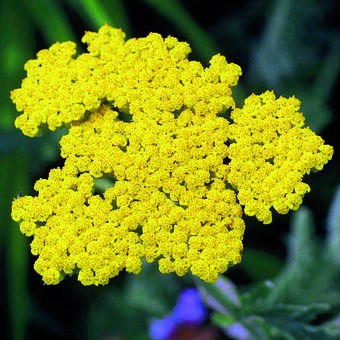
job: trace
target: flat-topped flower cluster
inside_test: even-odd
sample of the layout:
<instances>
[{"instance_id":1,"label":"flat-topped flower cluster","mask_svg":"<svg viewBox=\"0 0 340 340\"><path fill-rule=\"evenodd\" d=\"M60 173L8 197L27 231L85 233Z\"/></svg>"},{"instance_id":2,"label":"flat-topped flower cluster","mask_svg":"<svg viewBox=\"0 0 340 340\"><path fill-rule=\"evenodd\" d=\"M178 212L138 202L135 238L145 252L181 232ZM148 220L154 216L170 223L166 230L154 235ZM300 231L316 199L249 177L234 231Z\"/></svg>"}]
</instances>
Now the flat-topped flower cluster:
<instances>
[{"instance_id":1,"label":"flat-topped flower cluster","mask_svg":"<svg viewBox=\"0 0 340 340\"><path fill-rule=\"evenodd\" d=\"M158 261L160 272L183 275L189 271L205 281L212 282L231 265L240 262L244 229L243 212L267 224L271 222L273 207L279 214L298 209L309 186L301 181L312 169L320 170L332 157L333 149L304 125L304 117L299 111L300 102L295 98L276 98L273 92L249 96L242 108L235 108L231 87L235 86L241 73L240 67L226 61L222 55L213 56L208 68L187 59L190 49L189 45L172 37L164 38L154 32L144 38L125 40L123 31L105 25L97 33L87 32L82 40L88 45L88 52L77 56L74 42L56 43L50 49L39 51L37 59L26 62L27 75L20 88L12 91L11 97L21 114L14 123L28 136L37 136L45 130L68 126L68 132L60 141L61 155L65 160L64 168L52 169L48 178L35 183L36 197L26 196L15 199L12 208L12 218L20 223L20 229L26 236L32 236L31 253L39 256L34 266L47 284L57 284L65 274L78 273L78 279L85 285L106 283L124 269L131 273L140 273L143 258L149 262ZM112 185L101 195L95 191L95 179L111 177ZM231 110L230 118L224 113Z\"/></svg>"}]
</instances>

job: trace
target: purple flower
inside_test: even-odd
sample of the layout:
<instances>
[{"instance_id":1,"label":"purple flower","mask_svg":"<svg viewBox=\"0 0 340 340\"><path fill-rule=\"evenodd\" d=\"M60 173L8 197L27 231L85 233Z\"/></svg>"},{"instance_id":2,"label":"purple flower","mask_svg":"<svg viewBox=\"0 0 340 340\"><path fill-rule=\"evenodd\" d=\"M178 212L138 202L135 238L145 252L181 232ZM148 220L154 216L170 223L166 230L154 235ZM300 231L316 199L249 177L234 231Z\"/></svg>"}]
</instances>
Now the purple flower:
<instances>
[{"instance_id":1,"label":"purple flower","mask_svg":"<svg viewBox=\"0 0 340 340\"><path fill-rule=\"evenodd\" d=\"M149 334L150 332L150 337L155 340L167 340L174 331L176 328L176 321L172 318L171 314L163 319L156 319L151 323Z\"/></svg>"},{"instance_id":2,"label":"purple flower","mask_svg":"<svg viewBox=\"0 0 340 340\"><path fill-rule=\"evenodd\" d=\"M203 321L206 315L206 311L203 305L199 292L194 288L188 288L183 291L172 313L172 317L176 320L177 323L190 322L195 323L199 323Z\"/></svg>"},{"instance_id":3,"label":"purple flower","mask_svg":"<svg viewBox=\"0 0 340 340\"><path fill-rule=\"evenodd\" d=\"M152 339L157 340L164 340L168 339L178 326L182 325L186 323L195 324L200 324L205 318L207 313L203 305L199 292L194 288L190 288L183 290L171 314L163 319L157 319L152 322L150 329L150 335Z\"/></svg>"}]
</instances>

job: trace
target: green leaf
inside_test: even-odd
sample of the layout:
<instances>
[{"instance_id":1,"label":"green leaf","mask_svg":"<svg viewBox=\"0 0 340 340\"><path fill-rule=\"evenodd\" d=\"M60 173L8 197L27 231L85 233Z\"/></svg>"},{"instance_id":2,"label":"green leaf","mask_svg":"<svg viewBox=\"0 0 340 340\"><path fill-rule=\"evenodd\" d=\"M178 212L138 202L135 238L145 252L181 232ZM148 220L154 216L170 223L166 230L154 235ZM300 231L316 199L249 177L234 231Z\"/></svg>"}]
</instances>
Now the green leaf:
<instances>
[{"instance_id":1,"label":"green leaf","mask_svg":"<svg viewBox=\"0 0 340 340\"><path fill-rule=\"evenodd\" d=\"M280 273L273 281L264 281L249 289L245 293L239 294L234 285L230 282L233 292L229 298L231 289L220 289L217 285L209 284L196 280L198 286L202 294L204 302L213 310L212 321L229 336L234 326L246 329L251 335L251 339L259 340L274 339L301 340L339 339L337 320L319 325L312 325L317 316L332 312L333 307L340 303L339 294L337 286L339 270L334 270L334 265L320 256L321 242L314 234L314 228L312 215L309 209L303 207L294 214L292 220L292 228L288 243L288 255L287 264ZM332 215L338 215L338 207ZM237 297L236 304L231 297Z\"/></svg>"},{"instance_id":2,"label":"green leaf","mask_svg":"<svg viewBox=\"0 0 340 340\"><path fill-rule=\"evenodd\" d=\"M57 41L61 42L70 40L75 42L77 39L73 31L71 26L66 17L65 13L60 5L59 1L45 0L22 0L24 7L27 12L31 17L49 44L53 44Z\"/></svg>"},{"instance_id":3,"label":"green leaf","mask_svg":"<svg viewBox=\"0 0 340 340\"><path fill-rule=\"evenodd\" d=\"M269 323L263 318L259 316L250 316L242 323L249 331L252 336L252 340L263 340L278 339L295 340L292 336L283 330L274 326Z\"/></svg>"},{"instance_id":4,"label":"green leaf","mask_svg":"<svg viewBox=\"0 0 340 340\"><path fill-rule=\"evenodd\" d=\"M321 340L319 339L328 340L333 339L329 333L320 327L311 325L297 321L294 319L280 316L268 317L253 316L246 319L246 321L242 323L249 330L252 335L254 340L270 339L303 340Z\"/></svg>"},{"instance_id":5,"label":"green leaf","mask_svg":"<svg viewBox=\"0 0 340 340\"><path fill-rule=\"evenodd\" d=\"M2 202L2 206L0 212L0 219L2 223L1 230L1 234L2 246L6 244L6 266L5 273L8 299L9 317L11 328L12 339L17 340L22 340L26 338L25 336L27 324L32 314L30 299L28 294L27 281L27 269L29 257L29 249L27 239L21 234L18 224L11 220L10 213L12 200L20 191L27 192L29 187L29 178L28 174L29 166L29 162L27 156L22 153L10 153L12 154L0 158L0 193Z\"/></svg>"},{"instance_id":6,"label":"green leaf","mask_svg":"<svg viewBox=\"0 0 340 340\"><path fill-rule=\"evenodd\" d=\"M340 304L340 296L339 285L333 284L339 282L340 274L338 267L333 261L330 261L324 246L318 238L314 234L314 229L312 215L309 209L301 206L300 210L293 215L292 224L292 229L288 243L288 256L286 266L274 281L274 287L272 291L268 296L266 303L274 305L279 302L307 305L321 302L330 304L334 306Z\"/></svg>"},{"instance_id":7,"label":"green leaf","mask_svg":"<svg viewBox=\"0 0 340 340\"><path fill-rule=\"evenodd\" d=\"M128 18L124 9L123 2L122 0L84 0L80 1L76 0L64 0L68 5L72 6L83 19L87 22L89 22L92 27L97 30L106 23L113 27L120 28L125 32L127 36L130 36L130 27Z\"/></svg>"},{"instance_id":8,"label":"green leaf","mask_svg":"<svg viewBox=\"0 0 340 340\"><path fill-rule=\"evenodd\" d=\"M212 56L219 52L219 48L213 38L194 21L190 15L182 6L178 0L165 1L151 0L144 0L144 2L151 6L155 9L162 15L174 24L187 38L191 42L192 46L202 57L205 62L208 62Z\"/></svg>"},{"instance_id":9,"label":"green leaf","mask_svg":"<svg viewBox=\"0 0 340 340\"><path fill-rule=\"evenodd\" d=\"M246 271L248 275L250 275L254 281L261 281L271 279L275 277L279 272L283 264L281 260L274 256L270 254L263 251L248 247L243 250L242 261L239 266L242 269Z\"/></svg>"},{"instance_id":10,"label":"green leaf","mask_svg":"<svg viewBox=\"0 0 340 340\"><path fill-rule=\"evenodd\" d=\"M335 316L335 317L328 321L324 322L321 326L322 330L323 329L335 339L340 339L340 314L339 314Z\"/></svg>"},{"instance_id":11,"label":"green leaf","mask_svg":"<svg viewBox=\"0 0 340 340\"><path fill-rule=\"evenodd\" d=\"M309 0L294 1L290 0L277 0L271 2L267 11L267 18L264 25L262 36L254 47L250 59L251 63L248 75L249 82L258 88L273 88L279 95L290 96L294 94L302 101L301 110L305 113L307 125L317 132L323 129L331 121L331 113L327 107L327 103L330 97L340 70L340 41L339 36L321 24L326 18L331 9L331 3ZM320 45L329 47L328 56L320 52ZM313 35L309 35L312 29Z\"/></svg>"},{"instance_id":12,"label":"green leaf","mask_svg":"<svg viewBox=\"0 0 340 340\"><path fill-rule=\"evenodd\" d=\"M302 206L298 211L293 214L292 219L292 229L291 234L289 238L288 245L288 257L287 261L289 266L296 272L303 273L304 270L309 263L313 262L313 258L315 253L315 247L314 232L315 228L311 211L306 207Z\"/></svg>"},{"instance_id":13,"label":"green leaf","mask_svg":"<svg viewBox=\"0 0 340 340\"><path fill-rule=\"evenodd\" d=\"M153 318L161 318L169 314L175 305L180 291L179 279L174 275L166 275L160 274L156 264L143 263L143 269L139 275L127 274L120 288L116 287L105 287L102 295L90 309L88 320L88 339L98 339L112 334L130 339L143 339L147 336L150 323ZM122 327L122 325L128 325L128 327ZM115 279L111 281L114 283Z\"/></svg>"},{"instance_id":14,"label":"green leaf","mask_svg":"<svg viewBox=\"0 0 340 340\"><path fill-rule=\"evenodd\" d=\"M267 304L274 304L280 301L299 299L299 297L301 302L306 302L308 298L305 293L297 288L302 287L301 284L313 271L314 267L317 262L316 259L320 246L314 237L314 226L311 211L305 207L301 207L298 211L293 214L292 221L292 228L288 243L288 254L287 263L285 267L274 281L274 286L266 301ZM294 290L296 291L294 295Z\"/></svg>"},{"instance_id":15,"label":"green leaf","mask_svg":"<svg viewBox=\"0 0 340 340\"><path fill-rule=\"evenodd\" d=\"M20 85L20 80L24 75L24 70L23 66L27 59L34 55L33 47L34 43L33 30L27 16L23 14L21 7L16 1L2 0L0 4L0 39L1 43L0 56L1 63L0 74L1 83L0 84L0 94L1 98L0 103L0 129L10 129L13 125L14 120L16 116L15 106L10 99L10 90L12 90Z\"/></svg>"},{"instance_id":16,"label":"green leaf","mask_svg":"<svg viewBox=\"0 0 340 340\"><path fill-rule=\"evenodd\" d=\"M135 307L139 307L148 312L148 314L159 317L162 317L172 310L175 304L178 295L180 291L179 280L175 274L164 275L158 271L158 267L156 263L151 264L144 262L142 272L137 276L129 275L126 284L127 300L130 305ZM150 282L158 282L154 285L150 285Z\"/></svg>"},{"instance_id":17,"label":"green leaf","mask_svg":"<svg viewBox=\"0 0 340 340\"><path fill-rule=\"evenodd\" d=\"M240 320L241 314L238 298L234 291L228 291L228 286L232 288L233 284L227 286L222 284L222 288L218 287L218 283L208 283L201 280L195 277L194 281L200 292L202 296L203 301L215 310L222 311L229 315L236 320ZM223 280L228 283L227 279L221 276L218 280Z\"/></svg>"},{"instance_id":18,"label":"green leaf","mask_svg":"<svg viewBox=\"0 0 340 340\"><path fill-rule=\"evenodd\" d=\"M326 256L329 260L333 262L338 266L340 265L340 186L338 186L335 196L331 204L328 215L326 225L327 232L326 245Z\"/></svg>"},{"instance_id":19,"label":"green leaf","mask_svg":"<svg viewBox=\"0 0 340 340\"><path fill-rule=\"evenodd\" d=\"M274 286L271 281L265 281L256 285L251 289L249 289L242 295L240 297L242 305L242 311L246 313L246 314L250 314L258 312L258 310L266 309L270 305L267 301L267 296L271 294Z\"/></svg>"},{"instance_id":20,"label":"green leaf","mask_svg":"<svg viewBox=\"0 0 340 340\"><path fill-rule=\"evenodd\" d=\"M227 327L235 323L235 320L229 315L228 315L221 313L213 312L210 317L212 323L218 327Z\"/></svg>"},{"instance_id":21,"label":"green leaf","mask_svg":"<svg viewBox=\"0 0 340 340\"><path fill-rule=\"evenodd\" d=\"M268 318L282 317L286 317L288 319L292 319L309 322L314 320L317 315L325 313L330 310L330 305L323 303L316 303L308 305L302 305L286 304L280 303L266 310L261 312L261 316L264 316Z\"/></svg>"},{"instance_id":22,"label":"green leaf","mask_svg":"<svg viewBox=\"0 0 340 340\"><path fill-rule=\"evenodd\" d=\"M320 131L331 122L331 113L327 107L327 102L329 98L340 71L340 60L339 56L340 52L340 38L338 37L331 42L331 48L330 52L326 57L322 59L322 63L316 75L316 77L312 87L312 93L308 93L310 101L306 97L305 103L310 106L304 111L308 113L307 118L309 118L311 128L315 131Z\"/></svg>"},{"instance_id":23,"label":"green leaf","mask_svg":"<svg viewBox=\"0 0 340 340\"><path fill-rule=\"evenodd\" d=\"M330 306L326 304L312 304L307 306L283 304L276 304L278 305L268 307L257 305L257 310L250 308L246 311L246 306L244 306L242 319L240 321L245 328L251 333L254 339L285 339L289 340L320 339L331 339L328 332L322 327L310 325L308 322L314 320L316 316L329 311Z\"/></svg>"}]
</instances>

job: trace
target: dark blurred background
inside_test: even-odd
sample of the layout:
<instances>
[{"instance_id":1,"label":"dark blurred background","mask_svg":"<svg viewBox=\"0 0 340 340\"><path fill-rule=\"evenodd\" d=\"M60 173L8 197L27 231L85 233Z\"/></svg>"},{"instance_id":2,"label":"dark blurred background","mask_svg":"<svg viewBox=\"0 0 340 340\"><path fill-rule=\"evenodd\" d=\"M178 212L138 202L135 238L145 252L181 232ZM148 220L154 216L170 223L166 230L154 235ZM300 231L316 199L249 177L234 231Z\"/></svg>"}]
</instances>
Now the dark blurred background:
<instances>
[{"instance_id":1,"label":"dark blurred background","mask_svg":"<svg viewBox=\"0 0 340 340\"><path fill-rule=\"evenodd\" d=\"M58 41L74 40L80 53L85 49L80 40L85 31L96 31L105 22L126 32L127 38L144 36L156 31L165 37L171 35L190 43L192 50L189 59L201 61L207 67L211 57L218 52L225 55L228 61L240 65L243 72L239 85L233 92L238 105L242 106L243 100L253 92L259 94L267 89L274 90L277 95L289 96L296 95L302 102L302 110L306 117L306 123L328 143L334 146L335 152L333 159L322 172L309 175L305 180L313 188L303 201L313 211L318 237L324 237L323 225L330 203L340 179L339 132L340 9L340 1L310 0L256 0L252 1L148 0L0 0L0 96L0 222L0 306L5 317L0 335L2 339L147 339L149 318L164 316L174 304L180 290L190 284L190 280L172 275L164 276L157 274L157 266L147 265L144 274L133 276L123 273L104 287L84 287L73 277L66 277L58 286L46 286L33 268L34 259L29 250L29 240L20 234L18 225L10 220L10 208L12 200L20 192L24 195L34 195L33 185L38 178L47 178L50 169L62 165L58 143L63 131L52 133L33 139L25 136L12 124L18 114L9 98L9 91L19 87L25 75L24 62L35 57L38 51ZM242 263L229 270L226 275L240 287L276 276L286 258L286 238L291 216L274 213L273 224L265 227L254 218L246 218L245 249Z\"/></svg>"}]
</instances>

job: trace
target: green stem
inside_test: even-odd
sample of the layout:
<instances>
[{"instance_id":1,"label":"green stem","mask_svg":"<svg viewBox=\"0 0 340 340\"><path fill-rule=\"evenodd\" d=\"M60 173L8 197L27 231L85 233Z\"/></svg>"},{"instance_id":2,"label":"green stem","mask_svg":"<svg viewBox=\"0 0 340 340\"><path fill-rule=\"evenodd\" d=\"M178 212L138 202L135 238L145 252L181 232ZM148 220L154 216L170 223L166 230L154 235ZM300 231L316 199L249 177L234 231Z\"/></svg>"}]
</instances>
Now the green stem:
<instances>
[{"instance_id":1,"label":"green stem","mask_svg":"<svg viewBox=\"0 0 340 340\"><path fill-rule=\"evenodd\" d=\"M13 337L14 340L21 340L25 339L26 325L31 313L30 301L27 289L27 284L28 252L29 252L26 238L20 232L18 224L13 222L10 217L11 204L13 197L16 197L19 192L28 192L29 188L27 172L28 172L28 159L22 154L12 154L6 157L2 157L0 162L1 176L3 184L0 188L1 196L5 203L1 213L1 219L6 227L6 257L7 285L9 312Z\"/></svg>"},{"instance_id":2,"label":"green stem","mask_svg":"<svg viewBox=\"0 0 340 340\"><path fill-rule=\"evenodd\" d=\"M123 1L121 0L92 0L72 1L64 0L68 5L72 6L77 13L81 15L81 16L86 22L90 22L93 29L97 30L106 23L113 27L120 28L125 32L127 36L130 36L130 30L129 21L124 8Z\"/></svg>"}]
</instances>

